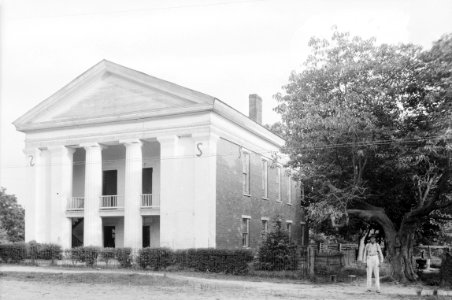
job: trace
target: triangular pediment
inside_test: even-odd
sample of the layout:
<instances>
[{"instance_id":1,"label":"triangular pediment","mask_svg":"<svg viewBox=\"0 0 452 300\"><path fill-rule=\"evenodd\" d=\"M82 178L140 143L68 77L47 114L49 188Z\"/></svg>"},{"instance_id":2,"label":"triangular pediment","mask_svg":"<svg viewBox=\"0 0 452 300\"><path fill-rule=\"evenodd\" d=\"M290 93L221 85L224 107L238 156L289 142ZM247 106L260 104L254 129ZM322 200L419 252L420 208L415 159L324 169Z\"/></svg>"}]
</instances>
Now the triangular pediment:
<instances>
[{"instance_id":1,"label":"triangular pediment","mask_svg":"<svg viewBox=\"0 0 452 300\"><path fill-rule=\"evenodd\" d=\"M85 124L94 123L100 120L119 120L148 117L170 113L175 110L182 114L184 110L191 111L197 108L205 108L213 105L214 101L213 97L191 90L170 82L153 77L149 75L103 60L67 85L14 122L19 131L36 128L44 128L48 125L54 127L68 123L77 124L77 122Z\"/></svg>"}]
</instances>

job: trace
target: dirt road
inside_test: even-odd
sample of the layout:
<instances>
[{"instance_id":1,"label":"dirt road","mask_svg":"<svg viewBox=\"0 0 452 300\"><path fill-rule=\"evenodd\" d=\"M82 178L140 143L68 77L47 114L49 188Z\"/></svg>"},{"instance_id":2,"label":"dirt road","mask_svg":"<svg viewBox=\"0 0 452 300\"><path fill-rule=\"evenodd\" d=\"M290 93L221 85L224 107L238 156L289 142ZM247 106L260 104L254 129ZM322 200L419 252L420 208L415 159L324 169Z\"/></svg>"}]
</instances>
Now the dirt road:
<instances>
[{"instance_id":1,"label":"dirt road","mask_svg":"<svg viewBox=\"0 0 452 300\"><path fill-rule=\"evenodd\" d=\"M130 299L182 299L186 300L195 299L335 299L343 300L348 299L416 299L413 288L390 285L383 285L383 293L379 295L375 293L366 293L364 284L360 282L353 284L333 284L323 285L284 283L258 282L212 279L179 275L175 273L169 273L166 277L163 273L149 272L113 271L97 270L72 270L35 267L9 266L0 266L0 299L76 299L85 300L92 299L101 300Z\"/></svg>"}]
</instances>

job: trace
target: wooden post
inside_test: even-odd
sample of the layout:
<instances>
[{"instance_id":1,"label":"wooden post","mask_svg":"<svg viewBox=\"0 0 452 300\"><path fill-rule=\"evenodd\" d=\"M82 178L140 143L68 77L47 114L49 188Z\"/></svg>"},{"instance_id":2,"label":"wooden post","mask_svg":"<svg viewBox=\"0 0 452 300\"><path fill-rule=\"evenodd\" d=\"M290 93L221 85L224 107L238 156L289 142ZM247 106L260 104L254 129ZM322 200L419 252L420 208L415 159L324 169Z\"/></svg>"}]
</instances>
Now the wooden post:
<instances>
[{"instance_id":1,"label":"wooden post","mask_svg":"<svg viewBox=\"0 0 452 300\"><path fill-rule=\"evenodd\" d=\"M426 268L427 270L430 269L431 263L431 259L432 255L430 246L428 246L428 253L427 264Z\"/></svg>"},{"instance_id":2,"label":"wooden post","mask_svg":"<svg viewBox=\"0 0 452 300\"><path fill-rule=\"evenodd\" d=\"M314 271L315 257L315 251L314 247L310 246L308 248L308 259L309 271L309 275L310 277L314 277L315 273Z\"/></svg>"},{"instance_id":3,"label":"wooden post","mask_svg":"<svg viewBox=\"0 0 452 300\"><path fill-rule=\"evenodd\" d=\"M329 254L327 254L326 257L326 267L329 272L331 271L331 269L329 263Z\"/></svg>"}]
</instances>

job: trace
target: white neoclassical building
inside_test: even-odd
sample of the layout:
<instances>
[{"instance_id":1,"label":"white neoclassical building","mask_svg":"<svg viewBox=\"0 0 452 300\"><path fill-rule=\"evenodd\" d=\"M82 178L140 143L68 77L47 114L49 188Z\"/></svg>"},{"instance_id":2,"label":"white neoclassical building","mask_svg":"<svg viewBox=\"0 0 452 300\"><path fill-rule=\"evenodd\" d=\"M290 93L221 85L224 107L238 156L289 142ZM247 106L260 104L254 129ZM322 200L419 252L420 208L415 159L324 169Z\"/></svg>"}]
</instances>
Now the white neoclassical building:
<instances>
[{"instance_id":1,"label":"white neoclassical building","mask_svg":"<svg viewBox=\"0 0 452 300\"><path fill-rule=\"evenodd\" d=\"M26 241L32 241L57 243L66 248L82 245L135 248L164 246L173 248L214 247L218 244L229 245L231 239L235 244L230 247L243 246L243 215L250 216L250 207L242 207L243 213L228 211L226 197L250 197L241 191L248 175L234 171L233 177L222 177L242 162L242 150L261 154L263 159L269 159L272 153L278 152L284 141L259 124L261 116L261 99L254 94L250 98L251 119L215 98L110 62L104 59L14 122L16 129L26 134L25 148L33 198L26 201ZM224 190L224 182L236 178L240 192L235 196L235 181L230 183L231 191ZM230 235L223 215L229 215L235 227ZM276 202L282 210L293 211L291 207L286 207ZM290 179L287 187L292 190Z\"/></svg>"}]
</instances>

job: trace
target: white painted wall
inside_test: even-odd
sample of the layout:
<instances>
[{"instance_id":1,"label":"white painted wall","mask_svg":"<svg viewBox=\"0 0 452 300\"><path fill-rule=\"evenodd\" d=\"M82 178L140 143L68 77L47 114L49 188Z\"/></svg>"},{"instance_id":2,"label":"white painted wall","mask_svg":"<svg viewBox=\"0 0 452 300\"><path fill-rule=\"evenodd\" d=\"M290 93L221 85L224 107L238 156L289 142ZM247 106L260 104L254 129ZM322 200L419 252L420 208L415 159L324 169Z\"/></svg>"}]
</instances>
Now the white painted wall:
<instances>
[{"instance_id":1,"label":"white painted wall","mask_svg":"<svg viewBox=\"0 0 452 300\"><path fill-rule=\"evenodd\" d=\"M201 132L197 135L186 137L170 137L159 139L161 146L161 193L160 197L161 201L160 236L161 246L178 249L215 247L215 194L216 166L215 162L216 140L209 139L212 135L208 132ZM202 139L202 145L198 144ZM196 155L202 152L201 156Z\"/></svg>"},{"instance_id":2,"label":"white painted wall","mask_svg":"<svg viewBox=\"0 0 452 300\"><path fill-rule=\"evenodd\" d=\"M151 248L155 248L160 247L160 216L148 216L143 218L143 226L150 226L150 246Z\"/></svg>"}]
</instances>

